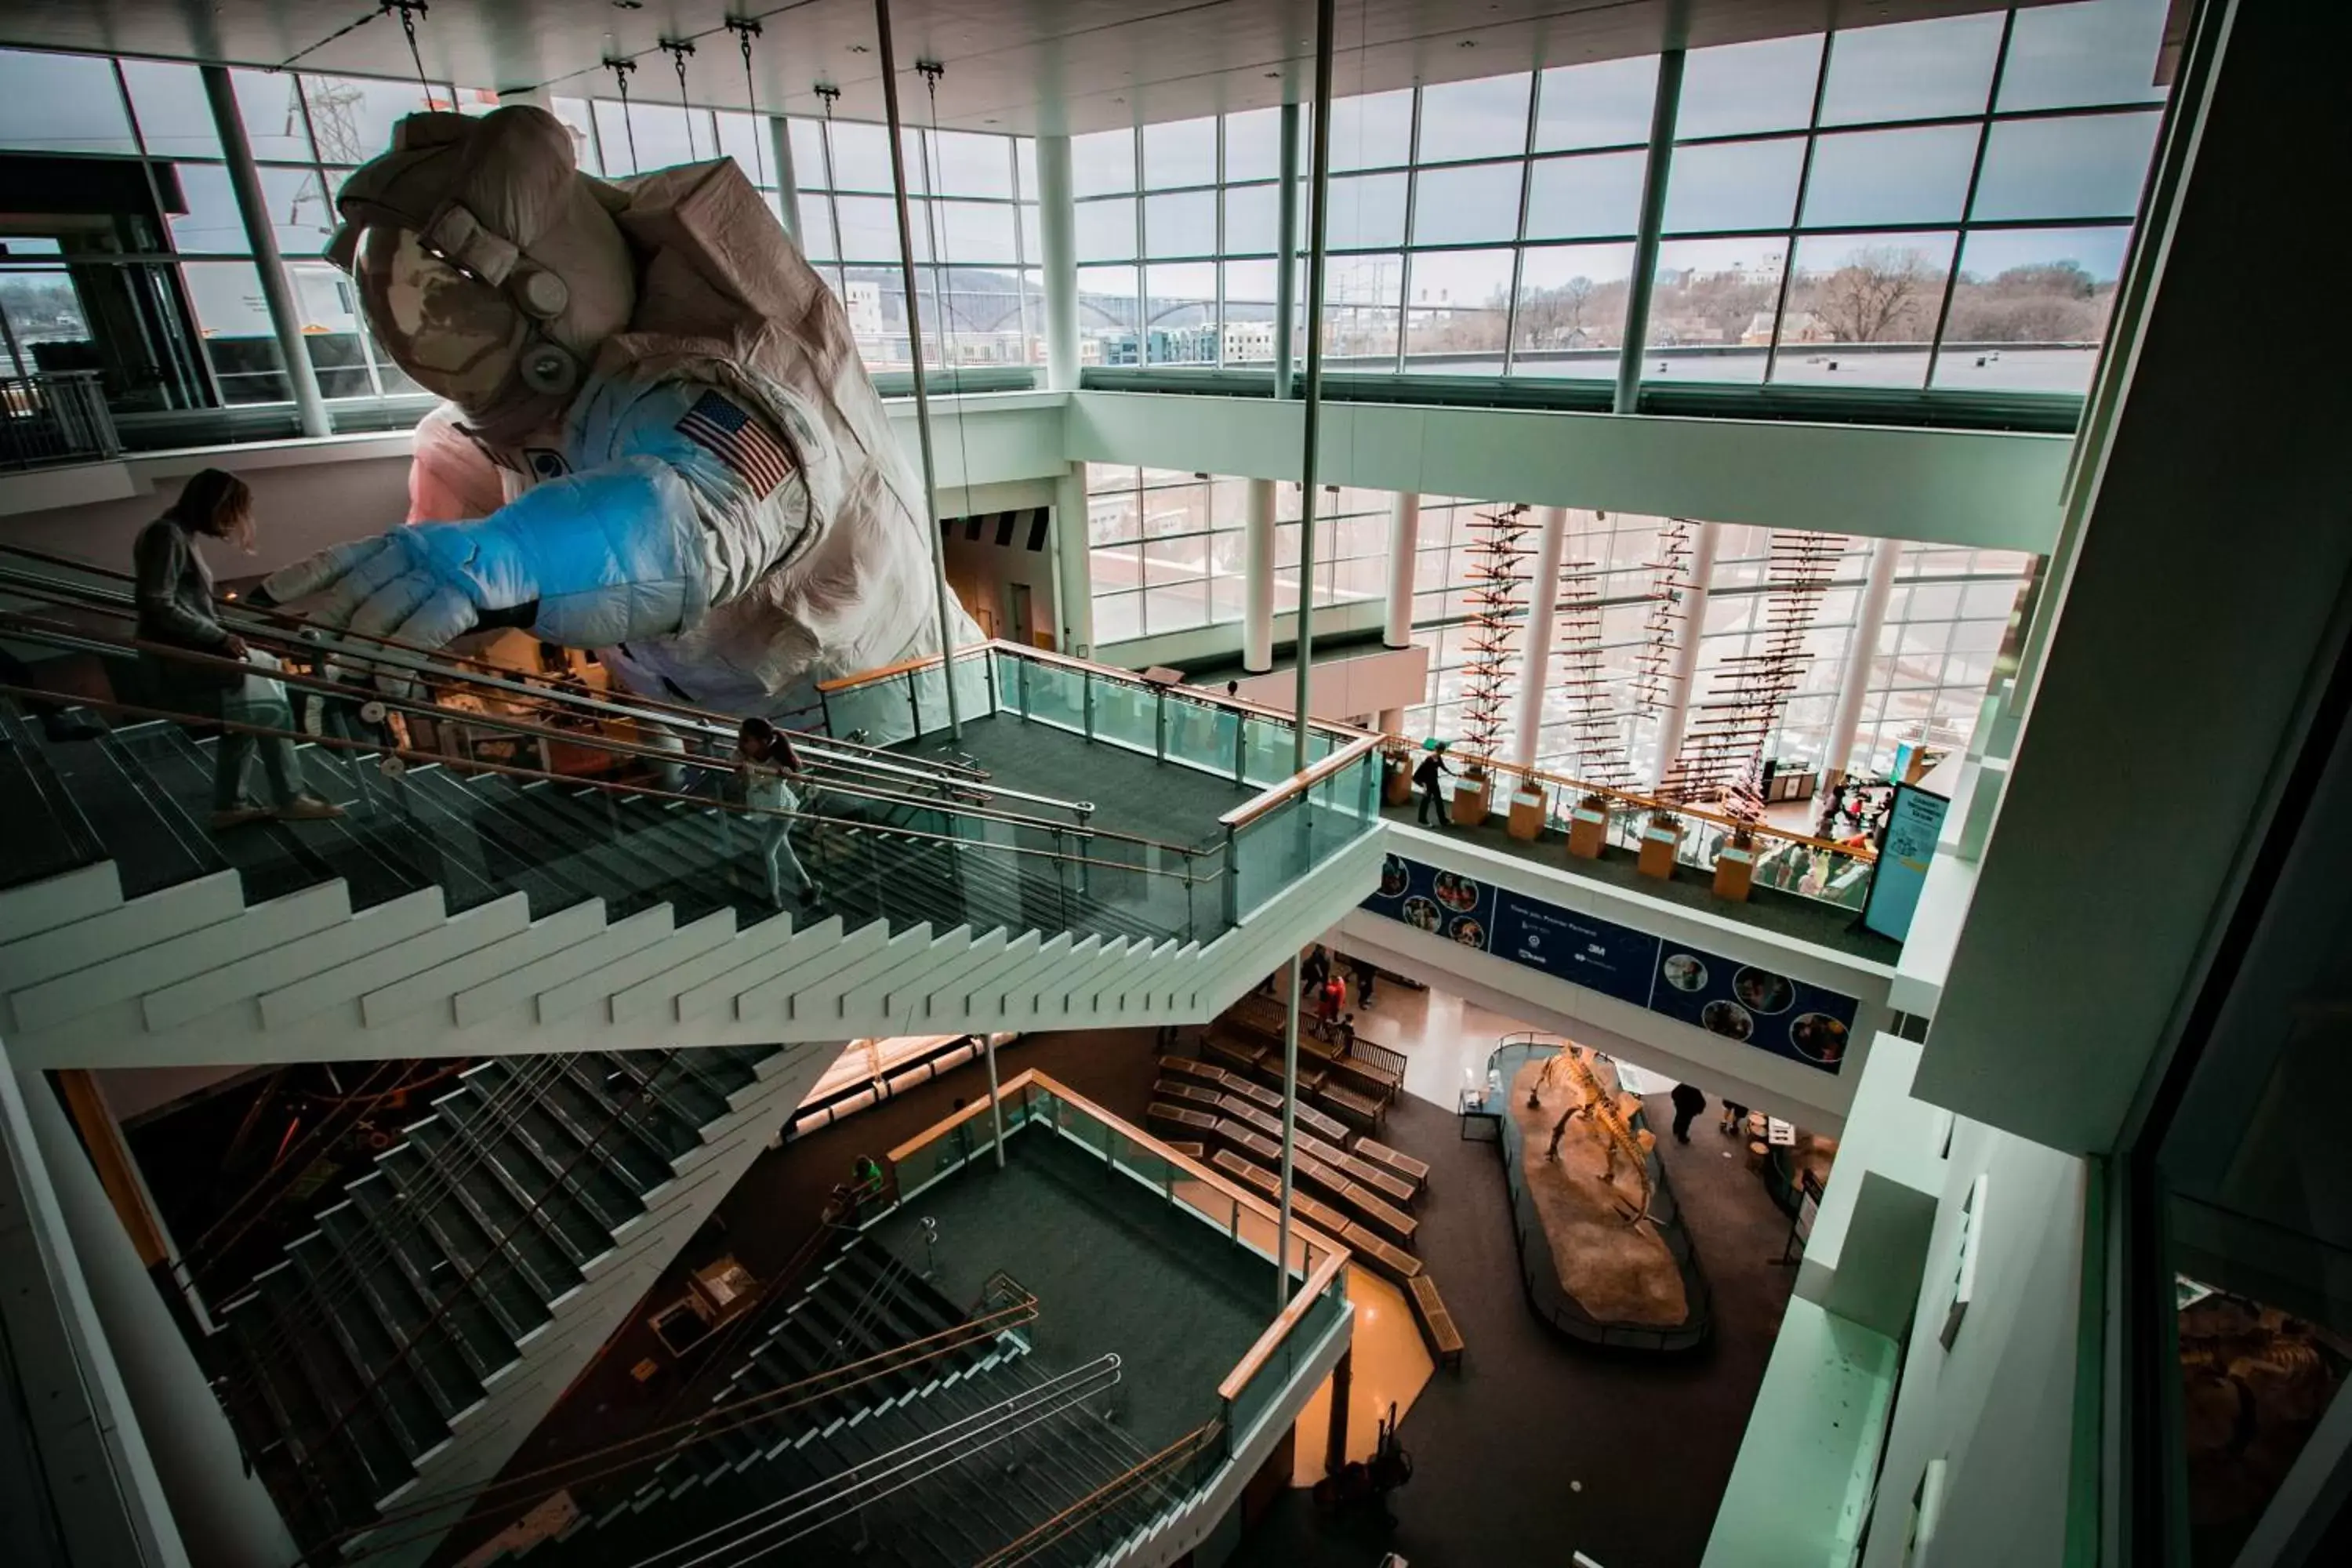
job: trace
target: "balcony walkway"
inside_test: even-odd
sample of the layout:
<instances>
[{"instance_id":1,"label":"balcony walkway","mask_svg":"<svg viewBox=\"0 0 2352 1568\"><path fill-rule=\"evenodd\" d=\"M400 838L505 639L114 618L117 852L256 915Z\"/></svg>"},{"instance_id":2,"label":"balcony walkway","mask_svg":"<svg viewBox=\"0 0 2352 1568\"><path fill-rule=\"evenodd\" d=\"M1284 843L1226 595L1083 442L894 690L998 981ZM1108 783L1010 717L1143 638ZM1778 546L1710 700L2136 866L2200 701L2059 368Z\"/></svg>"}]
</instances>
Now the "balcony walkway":
<instances>
[{"instance_id":1,"label":"balcony walkway","mask_svg":"<svg viewBox=\"0 0 2352 1568\"><path fill-rule=\"evenodd\" d=\"M1219 817L1261 792L1255 786L1241 786L1180 763L1162 763L1136 751L1006 711L965 721L961 749L991 774L990 784L999 788L1092 801L1096 808L1091 825L1106 830L1147 837L1183 847L1198 847L1219 834ZM959 748L941 731L897 748L927 759L942 758Z\"/></svg>"},{"instance_id":2,"label":"balcony walkway","mask_svg":"<svg viewBox=\"0 0 2352 1568\"><path fill-rule=\"evenodd\" d=\"M1744 904L1716 898L1709 876L1690 866L1678 866L1671 881L1640 876L1633 853L1611 844L1597 860L1568 856L1565 837L1548 830L1535 842L1514 838L1506 831L1502 816L1496 815L1479 827L1432 829L1567 876L1606 883L1612 887L1713 914L1853 957L1892 965L1902 952L1901 944L1873 931L1855 929L1855 911L1758 885ZM1382 805L1381 816L1390 823L1410 826L1416 824L1417 805ZM1410 853L1410 849L1391 842L1391 853Z\"/></svg>"}]
</instances>

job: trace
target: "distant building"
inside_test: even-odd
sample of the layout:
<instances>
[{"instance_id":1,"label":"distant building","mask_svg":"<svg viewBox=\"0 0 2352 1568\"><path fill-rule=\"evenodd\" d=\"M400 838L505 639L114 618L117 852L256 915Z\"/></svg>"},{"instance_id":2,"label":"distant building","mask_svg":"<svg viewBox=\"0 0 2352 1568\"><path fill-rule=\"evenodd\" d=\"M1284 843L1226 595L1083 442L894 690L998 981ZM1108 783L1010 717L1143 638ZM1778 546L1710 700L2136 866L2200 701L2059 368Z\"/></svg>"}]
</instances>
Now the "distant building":
<instances>
[{"instance_id":1,"label":"distant building","mask_svg":"<svg viewBox=\"0 0 2352 1568\"><path fill-rule=\"evenodd\" d=\"M878 337L884 330L880 287L872 280L849 280L844 285L844 301L853 334L861 337Z\"/></svg>"},{"instance_id":2,"label":"distant building","mask_svg":"<svg viewBox=\"0 0 2352 1568\"><path fill-rule=\"evenodd\" d=\"M1269 362L1275 357L1275 332L1272 321L1229 321L1223 327L1223 361L1226 363Z\"/></svg>"}]
</instances>

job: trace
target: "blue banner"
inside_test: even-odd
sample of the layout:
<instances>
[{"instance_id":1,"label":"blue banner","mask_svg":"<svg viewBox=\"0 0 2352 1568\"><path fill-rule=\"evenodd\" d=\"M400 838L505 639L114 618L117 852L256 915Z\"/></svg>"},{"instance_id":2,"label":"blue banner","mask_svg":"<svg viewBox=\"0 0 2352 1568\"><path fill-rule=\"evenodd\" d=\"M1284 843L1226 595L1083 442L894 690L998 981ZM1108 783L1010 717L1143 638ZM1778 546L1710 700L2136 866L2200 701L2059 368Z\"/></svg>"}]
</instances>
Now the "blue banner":
<instances>
[{"instance_id":1,"label":"blue banner","mask_svg":"<svg viewBox=\"0 0 2352 1568\"><path fill-rule=\"evenodd\" d=\"M1864 927L1900 942L1906 940L1950 804L1947 798L1907 784L1896 785L1869 888L1863 918Z\"/></svg>"},{"instance_id":2,"label":"blue banner","mask_svg":"<svg viewBox=\"0 0 2352 1568\"><path fill-rule=\"evenodd\" d=\"M1854 1000L1777 973L1669 941L1662 943L1657 980L1649 1003L1650 1010L1832 1074L1841 1070L1859 1004Z\"/></svg>"},{"instance_id":3,"label":"blue banner","mask_svg":"<svg viewBox=\"0 0 2352 1568\"><path fill-rule=\"evenodd\" d=\"M1361 905L1368 910L1632 1005L1832 1074L1839 1071L1849 1047L1859 1002L1814 985L1407 858L1392 855L1385 858L1380 889Z\"/></svg>"}]
</instances>

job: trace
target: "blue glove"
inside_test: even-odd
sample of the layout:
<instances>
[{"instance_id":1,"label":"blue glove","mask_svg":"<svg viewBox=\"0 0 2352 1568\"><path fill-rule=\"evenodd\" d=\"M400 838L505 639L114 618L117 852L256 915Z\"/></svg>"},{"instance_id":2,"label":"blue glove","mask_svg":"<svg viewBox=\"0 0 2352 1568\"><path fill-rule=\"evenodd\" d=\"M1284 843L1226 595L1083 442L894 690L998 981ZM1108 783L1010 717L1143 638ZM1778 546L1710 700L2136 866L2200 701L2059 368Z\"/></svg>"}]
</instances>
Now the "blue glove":
<instances>
[{"instance_id":1,"label":"blue glove","mask_svg":"<svg viewBox=\"0 0 2352 1568\"><path fill-rule=\"evenodd\" d=\"M481 623L486 616L529 626L537 637L565 646L594 647L673 634L698 621L708 604L693 493L674 468L650 458L634 458L537 487L482 521L403 526L375 538L336 546L270 575L263 588L280 604L328 590L312 618L319 624L435 648Z\"/></svg>"}]
</instances>

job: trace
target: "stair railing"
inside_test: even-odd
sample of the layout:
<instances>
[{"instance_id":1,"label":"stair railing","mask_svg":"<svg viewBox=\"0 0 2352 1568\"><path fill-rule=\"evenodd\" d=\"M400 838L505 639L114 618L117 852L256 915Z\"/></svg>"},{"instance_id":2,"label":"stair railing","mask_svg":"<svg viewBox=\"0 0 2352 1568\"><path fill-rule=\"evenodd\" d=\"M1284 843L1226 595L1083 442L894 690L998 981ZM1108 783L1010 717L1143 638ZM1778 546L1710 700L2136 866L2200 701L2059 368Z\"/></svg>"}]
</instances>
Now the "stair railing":
<instances>
[{"instance_id":1,"label":"stair railing","mask_svg":"<svg viewBox=\"0 0 2352 1568\"><path fill-rule=\"evenodd\" d=\"M657 1425L626 1438L523 1473L494 1478L478 1485L407 1497L367 1523L347 1528L320 1543L320 1550L352 1542L342 1556L354 1560L443 1534L441 1522L402 1532L420 1521L437 1521L459 1504L512 1506L522 1500L632 1475L656 1466L681 1448L818 1405L831 1397L978 1347L1036 1321L1041 1310L1036 1297L1024 1294L986 1315L758 1394L719 1402L688 1420Z\"/></svg>"},{"instance_id":2,"label":"stair railing","mask_svg":"<svg viewBox=\"0 0 2352 1568\"><path fill-rule=\"evenodd\" d=\"M1108 1552L1172 1506L1181 1506L1206 1486L1226 1458L1223 1421L1213 1418L1158 1452L1148 1457L997 1551L980 1560L974 1568L1013 1568L1066 1543L1091 1537L1095 1557ZM1158 1503L1144 1519L1121 1516L1122 1507L1139 1498Z\"/></svg>"},{"instance_id":3,"label":"stair railing","mask_svg":"<svg viewBox=\"0 0 2352 1568\"><path fill-rule=\"evenodd\" d=\"M700 1568L720 1562L750 1563L1045 1424L1058 1419L1121 1381L1121 1358L1108 1353L992 1405L960 1417L919 1437L851 1466L836 1475L757 1507L713 1529L649 1554L635 1568Z\"/></svg>"}]
</instances>

